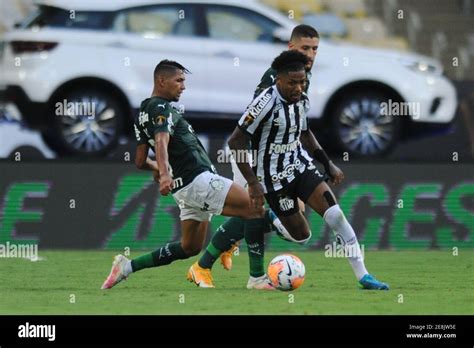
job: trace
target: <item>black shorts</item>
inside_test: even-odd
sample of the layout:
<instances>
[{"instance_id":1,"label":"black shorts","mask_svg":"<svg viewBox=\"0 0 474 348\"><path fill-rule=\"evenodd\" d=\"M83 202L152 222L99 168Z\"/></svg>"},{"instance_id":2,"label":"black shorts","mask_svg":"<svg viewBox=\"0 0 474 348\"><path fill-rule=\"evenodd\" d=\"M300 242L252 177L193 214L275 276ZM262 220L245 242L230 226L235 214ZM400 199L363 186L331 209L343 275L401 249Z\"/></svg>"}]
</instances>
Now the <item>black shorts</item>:
<instances>
[{"instance_id":1,"label":"black shorts","mask_svg":"<svg viewBox=\"0 0 474 348\"><path fill-rule=\"evenodd\" d=\"M299 212L299 206L297 200L297 198L301 199L305 204L316 187L322 182L324 181L324 177L318 170L314 169L310 170L306 169L302 174L297 175L295 179L281 190L267 193L265 197L270 207L277 216L289 216Z\"/></svg>"}]
</instances>

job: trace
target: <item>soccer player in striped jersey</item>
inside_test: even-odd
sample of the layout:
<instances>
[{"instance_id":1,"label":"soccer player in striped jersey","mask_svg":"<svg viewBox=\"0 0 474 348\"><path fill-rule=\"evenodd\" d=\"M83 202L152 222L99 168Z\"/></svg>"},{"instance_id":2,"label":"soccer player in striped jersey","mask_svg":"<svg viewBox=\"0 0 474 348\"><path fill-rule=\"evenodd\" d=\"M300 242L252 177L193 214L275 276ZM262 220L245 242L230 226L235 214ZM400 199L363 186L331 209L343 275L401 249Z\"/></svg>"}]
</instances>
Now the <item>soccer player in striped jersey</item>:
<instances>
[{"instance_id":1,"label":"soccer player in striped jersey","mask_svg":"<svg viewBox=\"0 0 474 348\"><path fill-rule=\"evenodd\" d=\"M299 242L279 233L281 223L274 215L267 211L266 219L245 220L235 217L229 219L217 229L205 252L197 263L201 268L210 269L219 256L225 269L230 270L232 266L232 255L241 239L245 238L248 247L250 275L247 285L248 289L256 289L273 290L265 273L264 260L264 238L262 230L266 233L276 230L279 236L290 241ZM313 27L302 24L293 29L288 45L288 49L299 51L307 57L308 61L305 67L307 81L304 92L308 91L311 75L311 70L316 57L319 44L319 34ZM264 74L254 93L254 98L259 95L262 91L275 83L276 72L271 66ZM246 188L246 182L234 161L231 161L234 178L234 182ZM302 211L305 205L298 200ZM306 99L307 108L310 100ZM252 161L251 155L248 161Z\"/></svg>"},{"instance_id":2,"label":"soccer player in striped jersey","mask_svg":"<svg viewBox=\"0 0 474 348\"><path fill-rule=\"evenodd\" d=\"M308 205L323 218L336 235L336 239L346 250L350 250L348 258L360 286L365 289L388 290L388 285L379 281L367 271L356 235L341 210L332 191L313 162L313 158L322 164L334 184L339 184L344 178L344 174L328 157L309 128L306 114L307 104L304 99L304 92L306 85L306 72L305 67L308 63L307 57L299 52L289 49L273 60L272 67L276 72L276 84L262 91L249 106L239 121L237 126L229 140L229 147L237 153L245 150L250 139L255 153L257 153L256 166L252 169L247 161L239 161L237 165L248 184L248 191L254 207L261 207L266 199L271 209L277 215L283 226L284 233L301 242L308 240L311 236L310 228L297 203L298 198Z\"/></svg>"}]
</instances>

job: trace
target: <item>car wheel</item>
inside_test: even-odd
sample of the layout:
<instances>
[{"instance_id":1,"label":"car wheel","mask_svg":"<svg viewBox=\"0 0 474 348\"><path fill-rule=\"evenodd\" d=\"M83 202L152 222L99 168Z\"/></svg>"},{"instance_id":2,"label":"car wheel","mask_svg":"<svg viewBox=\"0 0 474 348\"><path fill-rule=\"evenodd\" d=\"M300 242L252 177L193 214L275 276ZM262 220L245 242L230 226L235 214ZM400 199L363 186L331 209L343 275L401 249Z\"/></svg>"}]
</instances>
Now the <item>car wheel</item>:
<instances>
[{"instance_id":1,"label":"car wheel","mask_svg":"<svg viewBox=\"0 0 474 348\"><path fill-rule=\"evenodd\" d=\"M399 118L389 115L385 115L381 113L381 103L387 102L388 98L384 95L373 92L367 92L347 96L342 98L335 108L331 118L332 128L332 134L339 148L343 151L359 157L371 157L380 156L389 152L393 147L398 139L399 131Z\"/></svg>"},{"instance_id":2,"label":"car wheel","mask_svg":"<svg viewBox=\"0 0 474 348\"><path fill-rule=\"evenodd\" d=\"M111 95L98 90L88 90L83 89L70 92L60 98L54 105L54 116L53 129L45 134L44 137L48 144L60 155L71 155L85 157L92 157L103 156L109 153L112 149L116 147L122 128L124 113L118 100Z\"/></svg>"}]
</instances>

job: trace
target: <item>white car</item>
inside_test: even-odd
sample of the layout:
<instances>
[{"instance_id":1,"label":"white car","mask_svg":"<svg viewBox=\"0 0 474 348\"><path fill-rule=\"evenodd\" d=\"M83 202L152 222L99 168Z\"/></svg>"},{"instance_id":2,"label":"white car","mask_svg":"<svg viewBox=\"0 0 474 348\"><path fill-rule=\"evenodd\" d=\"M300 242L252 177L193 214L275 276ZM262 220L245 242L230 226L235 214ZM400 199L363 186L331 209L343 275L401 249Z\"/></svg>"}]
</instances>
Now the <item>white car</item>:
<instances>
[{"instance_id":1,"label":"white car","mask_svg":"<svg viewBox=\"0 0 474 348\"><path fill-rule=\"evenodd\" d=\"M199 125L199 120L235 121L246 108L261 77L276 56L287 47L285 43L296 23L272 9L253 1L182 0L178 1L122 0L106 1L84 0L44 0L39 2L38 10L5 36L0 60L2 94L7 101L15 103L30 126L41 130L46 141L60 154L103 155L116 146L118 138L125 133L131 134L131 120L141 101L150 95L152 88L152 72L159 61L166 58L178 61L193 72L187 78L187 89L178 106L184 109L188 118L198 118L192 123ZM455 88L443 75L441 64L430 58L409 53L339 44L326 40L321 40L313 72L309 94L311 105L310 116L316 135L330 132L333 144L353 154L365 156L379 155L388 152L399 139L407 137L414 125L448 125L454 116L457 105ZM94 106L93 118L87 109L64 113L66 106L81 104Z\"/></svg>"}]
</instances>

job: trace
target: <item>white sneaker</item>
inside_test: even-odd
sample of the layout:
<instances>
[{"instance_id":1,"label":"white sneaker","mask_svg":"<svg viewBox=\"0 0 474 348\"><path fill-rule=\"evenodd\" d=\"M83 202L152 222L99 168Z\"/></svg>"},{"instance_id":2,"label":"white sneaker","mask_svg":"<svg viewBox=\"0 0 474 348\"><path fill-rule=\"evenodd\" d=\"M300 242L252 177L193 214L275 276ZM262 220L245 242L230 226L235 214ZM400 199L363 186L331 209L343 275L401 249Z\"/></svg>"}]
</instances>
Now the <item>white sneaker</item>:
<instances>
[{"instance_id":1,"label":"white sneaker","mask_svg":"<svg viewBox=\"0 0 474 348\"><path fill-rule=\"evenodd\" d=\"M275 290L275 289L272 285L267 275L266 274L260 277L254 277L250 276L247 285L247 289L268 290Z\"/></svg>"},{"instance_id":2,"label":"white sneaker","mask_svg":"<svg viewBox=\"0 0 474 348\"><path fill-rule=\"evenodd\" d=\"M119 254L114 257L114 259L111 271L109 275L103 284L101 289L110 289L121 281L127 278L125 271L125 267L129 260L124 255Z\"/></svg>"}]
</instances>

